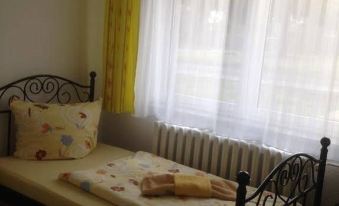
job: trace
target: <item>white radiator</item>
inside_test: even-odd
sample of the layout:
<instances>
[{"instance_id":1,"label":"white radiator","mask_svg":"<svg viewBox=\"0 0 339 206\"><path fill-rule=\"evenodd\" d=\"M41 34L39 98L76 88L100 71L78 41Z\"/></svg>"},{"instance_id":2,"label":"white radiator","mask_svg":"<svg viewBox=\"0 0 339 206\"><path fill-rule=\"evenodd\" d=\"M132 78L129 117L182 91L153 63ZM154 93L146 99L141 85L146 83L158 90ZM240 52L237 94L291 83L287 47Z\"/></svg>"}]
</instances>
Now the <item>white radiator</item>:
<instances>
[{"instance_id":1,"label":"white radiator","mask_svg":"<svg viewBox=\"0 0 339 206\"><path fill-rule=\"evenodd\" d=\"M235 181L238 171L245 170L249 172L251 176L251 186L257 186L274 167L279 162L289 154L282 151L272 148L265 147L247 143L244 141L227 138L221 138L207 133L197 129L173 125L161 122L156 122L153 146L153 153L163 157L194 168L198 169Z\"/></svg>"}]
</instances>

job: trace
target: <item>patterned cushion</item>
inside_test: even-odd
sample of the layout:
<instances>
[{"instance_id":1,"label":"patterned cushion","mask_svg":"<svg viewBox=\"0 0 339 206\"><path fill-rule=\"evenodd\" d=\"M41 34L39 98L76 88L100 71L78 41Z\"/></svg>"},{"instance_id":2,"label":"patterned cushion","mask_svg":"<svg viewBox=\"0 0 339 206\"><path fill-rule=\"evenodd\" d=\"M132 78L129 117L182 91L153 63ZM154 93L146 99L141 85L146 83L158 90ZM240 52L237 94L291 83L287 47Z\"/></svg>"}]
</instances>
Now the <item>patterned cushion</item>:
<instances>
[{"instance_id":1,"label":"patterned cushion","mask_svg":"<svg viewBox=\"0 0 339 206\"><path fill-rule=\"evenodd\" d=\"M97 133L101 110L102 101L100 100L93 102L70 104L48 104L27 102L16 100L11 103L11 109L14 115L17 132L16 133L16 149L14 156L24 159L34 159L38 160L51 159L61 159L82 158L91 152L95 147L97 143Z\"/></svg>"}]
</instances>

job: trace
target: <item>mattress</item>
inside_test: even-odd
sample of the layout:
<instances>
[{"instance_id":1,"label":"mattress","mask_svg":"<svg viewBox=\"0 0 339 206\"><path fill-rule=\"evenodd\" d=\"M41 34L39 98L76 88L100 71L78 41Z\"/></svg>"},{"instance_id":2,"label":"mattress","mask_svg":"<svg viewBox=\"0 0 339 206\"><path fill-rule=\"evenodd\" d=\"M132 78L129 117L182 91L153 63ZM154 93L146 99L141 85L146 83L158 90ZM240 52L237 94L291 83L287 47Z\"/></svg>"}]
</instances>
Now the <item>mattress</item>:
<instances>
[{"instance_id":1,"label":"mattress","mask_svg":"<svg viewBox=\"0 0 339 206\"><path fill-rule=\"evenodd\" d=\"M148 175L181 173L186 174L202 176L207 176L211 179L216 179L221 182L226 181L236 187L236 183L222 179L222 178L200 171L148 153L139 151L134 155L107 163L100 167L87 170L66 172L60 175L60 179L70 183L80 188L104 199L105 199L113 204L127 206L175 206L179 205L192 206L235 206L235 201L226 201L213 198L176 197L171 195L155 197L145 196L141 196L140 185L143 178ZM248 187L249 192L253 192L254 188ZM253 206L254 204L248 204Z\"/></svg>"},{"instance_id":2,"label":"mattress","mask_svg":"<svg viewBox=\"0 0 339 206\"><path fill-rule=\"evenodd\" d=\"M65 171L84 170L99 166L113 160L128 156L134 153L127 150L103 144L98 144L96 149L92 151L89 155L84 158L75 160L36 161L22 160L12 157L6 157L0 158L0 184L16 191L41 203L48 205L80 205L97 206L112 205L112 204L102 199L88 193L65 182L58 180L58 174Z\"/></svg>"}]
</instances>

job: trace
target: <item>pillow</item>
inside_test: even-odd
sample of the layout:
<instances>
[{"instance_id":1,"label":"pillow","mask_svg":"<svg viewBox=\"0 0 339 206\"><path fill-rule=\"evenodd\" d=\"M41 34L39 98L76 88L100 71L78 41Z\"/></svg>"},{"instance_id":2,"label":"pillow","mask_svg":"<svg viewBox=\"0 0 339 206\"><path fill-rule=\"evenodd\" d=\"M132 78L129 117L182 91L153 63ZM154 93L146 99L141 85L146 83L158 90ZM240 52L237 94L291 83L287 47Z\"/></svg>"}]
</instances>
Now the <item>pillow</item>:
<instances>
[{"instance_id":1,"label":"pillow","mask_svg":"<svg viewBox=\"0 0 339 206\"><path fill-rule=\"evenodd\" d=\"M16 150L14 154L18 158L35 160L56 159L64 159L81 158L87 155L96 147L97 141L97 134L100 117L102 101L100 100L93 102L70 104L52 104L25 102L18 100L14 100L10 106L14 115L16 128Z\"/></svg>"}]
</instances>

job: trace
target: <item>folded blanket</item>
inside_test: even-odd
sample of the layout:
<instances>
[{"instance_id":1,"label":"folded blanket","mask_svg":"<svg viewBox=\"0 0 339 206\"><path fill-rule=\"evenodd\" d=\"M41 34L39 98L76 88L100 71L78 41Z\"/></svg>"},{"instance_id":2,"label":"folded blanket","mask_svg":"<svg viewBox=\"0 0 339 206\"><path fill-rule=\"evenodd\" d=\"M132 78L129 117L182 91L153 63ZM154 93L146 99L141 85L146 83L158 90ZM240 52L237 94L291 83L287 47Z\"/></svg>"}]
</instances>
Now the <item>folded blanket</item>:
<instances>
[{"instance_id":1,"label":"folded blanket","mask_svg":"<svg viewBox=\"0 0 339 206\"><path fill-rule=\"evenodd\" d=\"M143 195L148 196L168 195L185 196L197 197L206 198L217 198L222 200L235 201L236 197L236 188L235 184L231 182L226 180L222 180L210 179L206 176L201 176L182 174L161 174L159 175L154 175L148 176L143 179L141 183L141 191Z\"/></svg>"}]
</instances>

